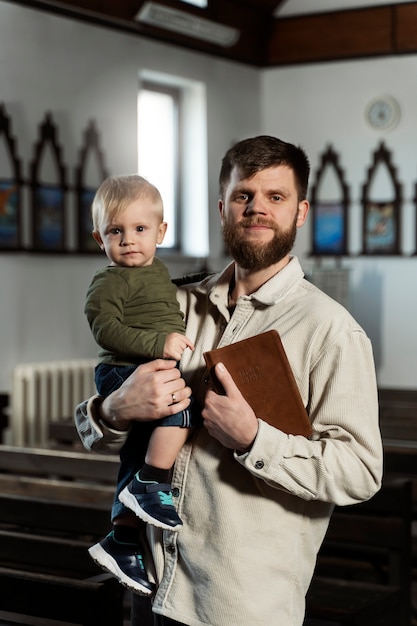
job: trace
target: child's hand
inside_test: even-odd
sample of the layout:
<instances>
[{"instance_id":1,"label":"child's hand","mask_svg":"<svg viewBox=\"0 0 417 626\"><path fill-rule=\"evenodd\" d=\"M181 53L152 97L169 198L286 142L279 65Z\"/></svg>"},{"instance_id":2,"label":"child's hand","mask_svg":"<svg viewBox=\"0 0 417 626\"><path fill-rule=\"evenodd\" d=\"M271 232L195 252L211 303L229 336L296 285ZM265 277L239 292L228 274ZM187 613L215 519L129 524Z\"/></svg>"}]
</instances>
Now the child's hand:
<instances>
[{"instance_id":1,"label":"child's hand","mask_svg":"<svg viewBox=\"0 0 417 626\"><path fill-rule=\"evenodd\" d=\"M187 347L194 351L194 344L185 336L179 333L169 333L165 341L163 356L165 358L171 358L179 361L184 351Z\"/></svg>"}]
</instances>

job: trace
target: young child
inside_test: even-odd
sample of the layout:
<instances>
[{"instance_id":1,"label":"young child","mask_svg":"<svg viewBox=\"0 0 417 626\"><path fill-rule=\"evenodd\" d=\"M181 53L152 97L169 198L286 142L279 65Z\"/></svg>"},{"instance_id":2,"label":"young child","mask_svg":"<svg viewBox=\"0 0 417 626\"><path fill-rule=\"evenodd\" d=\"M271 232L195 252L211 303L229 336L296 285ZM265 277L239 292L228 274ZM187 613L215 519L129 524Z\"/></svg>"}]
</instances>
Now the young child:
<instances>
[{"instance_id":1,"label":"young child","mask_svg":"<svg viewBox=\"0 0 417 626\"><path fill-rule=\"evenodd\" d=\"M176 298L176 287L171 281L166 266L155 256L157 244L162 243L168 225L163 221L163 204L159 191L145 179L137 175L111 177L105 180L98 189L92 204L93 236L110 261L109 265L95 274L88 290L85 307L85 312L96 342L101 347L95 378L98 393L104 398L121 385L139 364L157 358L169 358L178 361L186 348L194 349L192 342L186 338L183 317ZM149 580L143 562L143 552L140 539L140 520L164 529L178 531L182 525L173 503L170 481L170 472L178 453L188 436L192 421L190 409L154 422L134 424L129 437L120 454L121 461L112 511L113 530L107 537L89 549L90 556L104 569L116 577L122 584L142 595L150 595L155 587ZM143 441L143 449L139 451L133 441ZM132 573L140 563L140 578Z\"/></svg>"}]
</instances>

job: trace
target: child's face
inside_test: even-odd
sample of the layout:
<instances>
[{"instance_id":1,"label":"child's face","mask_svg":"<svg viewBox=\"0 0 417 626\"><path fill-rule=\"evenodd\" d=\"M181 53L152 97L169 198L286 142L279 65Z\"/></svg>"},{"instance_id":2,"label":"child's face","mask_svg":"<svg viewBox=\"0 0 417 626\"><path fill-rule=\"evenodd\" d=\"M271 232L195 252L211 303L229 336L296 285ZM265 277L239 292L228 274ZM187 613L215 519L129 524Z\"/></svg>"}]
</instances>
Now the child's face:
<instances>
[{"instance_id":1,"label":"child's face","mask_svg":"<svg viewBox=\"0 0 417 626\"><path fill-rule=\"evenodd\" d=\"M159 211L148 198L140 198L133 201L108 224L103 224L99 231L92 232L94 237L111 262L112 266L139 267L151 265L155 255L156 245L162 243L168 225L161 221Z\"/></svg>"}]
</instances>

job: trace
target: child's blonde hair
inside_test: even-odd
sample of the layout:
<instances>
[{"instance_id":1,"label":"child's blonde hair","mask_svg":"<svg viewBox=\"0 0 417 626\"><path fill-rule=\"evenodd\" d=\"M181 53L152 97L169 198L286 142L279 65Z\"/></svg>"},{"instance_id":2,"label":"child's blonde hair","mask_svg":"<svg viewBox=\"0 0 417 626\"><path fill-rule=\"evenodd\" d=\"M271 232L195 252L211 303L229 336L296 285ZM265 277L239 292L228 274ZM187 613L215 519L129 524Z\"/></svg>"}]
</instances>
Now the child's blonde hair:
<instances>
[{"instance_id":1,"label":"child's blonde hair","mask_svg":"<svg viewBox=\"0 0 417 626\"><path fill-rule=\"evenodd\" d=\"M107 178L100 186L97 190L92 205L92 213L93 227L94 231L100 231L100 227L104 224L110 223L117 214L124 210L130 203L139 198L144 198L149 199L160 213L161 223L163 220L163 203L159 190L147 180L141 176L137 175L121 175Z\"/></svg>"}]
</instances>

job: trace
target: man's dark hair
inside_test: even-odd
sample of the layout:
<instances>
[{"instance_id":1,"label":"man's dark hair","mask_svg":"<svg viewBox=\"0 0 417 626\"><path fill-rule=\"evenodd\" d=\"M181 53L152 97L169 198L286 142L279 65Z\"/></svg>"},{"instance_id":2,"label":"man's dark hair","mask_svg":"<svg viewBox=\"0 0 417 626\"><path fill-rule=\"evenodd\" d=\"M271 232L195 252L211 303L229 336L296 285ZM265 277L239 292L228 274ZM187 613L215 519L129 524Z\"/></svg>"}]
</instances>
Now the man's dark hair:
<instances>
[{"instance_id":1,"label":"man's dark hair","mask_svg":"<svg viewBox=\"0 0 417 626\"><path fill-rule=\"evenodd\" d=\"M228 150L223 159L219 177L220 195L223 199L225 189L230 179L233 168L237 166L243 178L250 178L258 172L270 167L283 165L293 169L299 202L306 199L310 168L309 161L304 151L300 148L274 137L265 135L246 139L237 143Z\"/></svg>"}]
</instances>

